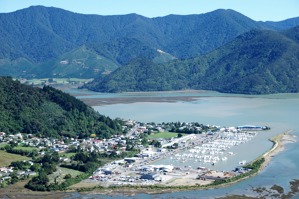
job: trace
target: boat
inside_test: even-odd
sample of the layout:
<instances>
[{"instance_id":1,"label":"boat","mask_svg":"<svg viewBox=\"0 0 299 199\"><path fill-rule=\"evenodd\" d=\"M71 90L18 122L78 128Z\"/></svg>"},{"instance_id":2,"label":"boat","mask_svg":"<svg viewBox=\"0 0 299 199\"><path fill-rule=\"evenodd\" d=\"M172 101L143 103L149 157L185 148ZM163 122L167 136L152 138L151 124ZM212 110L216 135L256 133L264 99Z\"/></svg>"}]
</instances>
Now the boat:
<instances>
[{"instance_id":1,"label":"boat","mask_svg":"<svg viewBox=\"0 0 299 199\"><path fill-rule=\"evenodd\" d=\"M220 160L225 161L227 160L227 157L221 157L223 158Z\"/></svg>"},{"instance_id":2,"label":"boat","mask_svg":"<svg viewBox=\"0 0 299 199\"><path fill-rule=\"evenodd\" d=\"M238 163L241 165L245 165L246 164L246 160L243 160Z\"/></svg>"}]
</instances>

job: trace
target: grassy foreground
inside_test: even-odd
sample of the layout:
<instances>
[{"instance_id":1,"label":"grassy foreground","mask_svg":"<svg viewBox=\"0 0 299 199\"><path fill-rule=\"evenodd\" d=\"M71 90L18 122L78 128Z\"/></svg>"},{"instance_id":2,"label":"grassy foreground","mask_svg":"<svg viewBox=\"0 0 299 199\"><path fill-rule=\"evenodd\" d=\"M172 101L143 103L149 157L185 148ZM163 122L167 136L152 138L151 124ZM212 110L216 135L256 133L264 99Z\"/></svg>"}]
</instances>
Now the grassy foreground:
<instances>
[{"instance_id":1,"label":"grassy foreground","mask_svg":"<svg viewBox=\"0 0 299 199\"><path fill-rule=\"evenodd\" d=\"M47 177L49 177L49 183L54 183L56 178L56 182L59 184L60 184L65 181L64 177L68 174L70 174L73 178L81 174L82 174L84 173L77 170L70 169L62 167L57 167L57 171L52 174L51 174Z\"/></svg>"},{"instance_id":2,"label":"grassy foreground","mask_svg":"<svg viewBox=\"0 0 299 199\"><path fill-rule=\"evenodd\" d=\"M31 158L28 158L28 157L15 154L8 153L4 151L0 150L0 167L7 166L8 166L12 163L10 162L17 161L28 160Z\"/></svg>"}]
</instances>

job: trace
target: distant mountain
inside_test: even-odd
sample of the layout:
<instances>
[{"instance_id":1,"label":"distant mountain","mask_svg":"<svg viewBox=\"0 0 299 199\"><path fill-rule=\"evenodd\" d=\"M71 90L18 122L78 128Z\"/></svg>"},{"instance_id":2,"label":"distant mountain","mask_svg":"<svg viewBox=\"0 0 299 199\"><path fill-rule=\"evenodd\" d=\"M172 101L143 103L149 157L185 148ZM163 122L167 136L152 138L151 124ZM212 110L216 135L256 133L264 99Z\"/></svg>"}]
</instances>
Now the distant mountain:
<instances>
[{"instance_id":1,"label":"distant mountain","mask_svg":"<svg viewBox=\"0 0 299 199\"><path fill-rule=\"evenodd\" d=\"M279 32L268 30L253 30L238 36L235 40L212 52L196 58L184 60L177 60L162 64L156 64L149 60L141 59L136 60L128 65L119 69L102 79L96 80L84 86L90 90L106 92L145 91L179 90L182 89L200 89L215 90L223 92L239 93L258 94L292 92L299 92L299 26L286 31Z\"/></svg>"},{"instance_id":2,"label":"distant mountain","mask_svg":"<svg viewBox=\"0 0 299 199\"><path fill-rule=\"evenodd\" d=\"M267 22L259 22L259 24L263 26L267 26L269 29L278 30L285 30L293 27L298 26L299 21L299 17L294 17L296 18L292 18L285 20L277 22L265 21Z\"/></svg>"},{"instance_id":3,"label":"distant mountain","mask_svg":"<svg viewBox=\"0 0 299 199\"><path fill-rule=\"evenodd\" d=\"M44 137L57 137L61 136L80 137L90 137L90 134L94 133L103 138L107 138L114 134L121 132L121 127L119 123L94 111L93 109L74 97L46 85L44 88L36 88L22 84L7 77L0 77L0 114L1 118L0 123L0 130L7 133L28 133L38 135Z\"/></svg>"},{"instance_id":4,"label":"distant mountain","mask_svg":"<svg viewBox=\"0 0 299 199\"><path fill-rule=\"evenodd\" d=\"M120 66L128 63L133 59L142 57L159 63L168 61L176 58L183 59L195 57L212 51L231 41L239 35L253 29L261 29L284 30L299 25L299 17L279 22L257 22L233 10L217 10L206 14L182 16L178 15L172 15L154 18L147 18L136 14L107 16L78 14L52 7L33 6L16 12L0 14L0 75L7 75L29 77L80 77L88 78L106 74Z\"/></svg>"},{"instance_id":5,"label":"distant mountain","mask_svg":"<svg viewBox=\"0 0 299 199\"><path fill-rule=\"evenodd\" d=\"M99 54L104 56L112 60L120 65L124 65L129 63L132 60L139 57L147 58L154 61L156 63L162 63L170 61L176 59L174 56L159 49L155 49L147 45L146 45L138 40L133 38L121 38L108 43L98 44L94 43L88 45L89 47Z\"/></svg>"},{"instance_id":6,"label":"distant mountain","mask_svg":"<svg viewBox=\"0 0 299 199\"><path fill-rule=\"evenodd\" d=\"M46 77L67 77L88 78L92 78L99 75L109 73L117 69L120 65L114 61L104 56L99 55L92 49L88 48L84 45L83 45L57 57L41 63L36 63L25 58L20 58L13 60L6 59L2 59L0 65L0 75L3 76L23 77L32 78L37 77L41 78Z\"/></svg>"}]
</instances>

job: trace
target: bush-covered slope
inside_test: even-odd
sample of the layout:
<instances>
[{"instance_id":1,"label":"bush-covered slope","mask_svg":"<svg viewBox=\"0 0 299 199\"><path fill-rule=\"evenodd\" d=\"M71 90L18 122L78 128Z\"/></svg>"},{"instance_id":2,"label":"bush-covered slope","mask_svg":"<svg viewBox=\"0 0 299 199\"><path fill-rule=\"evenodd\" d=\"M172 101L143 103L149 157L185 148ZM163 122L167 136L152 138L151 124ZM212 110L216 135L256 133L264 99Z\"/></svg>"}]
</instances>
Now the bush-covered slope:
<instances>
[{"instance_id":1,"label":"bush-covered slope","mask_svg":"<svg viewBox=\"0 0 299 199\"><path fill-rule=\"evenodd\" d=\"M120 68L106 77L97 79L85 85L83 87L94 91L105 92L122 92L145 91L154 91L177 90L185 89L189 88L189 82L188 77L191 71L192 63L178 64L183 62L181 61L177 61L166 64L156 64L149 60L140 58L133 61L128 65Z\"/></svg>"},{"instance_id":2,"label":"bush-covered slope","mask_svg":"<svg viewBox=\"0 0 299 199\"><path fill-rule=\"evenodd\" d=\"M157 63L162 63L167 62L171 60L176 59L175 57L158 49L153 48L147 45L136 39L132 38L122 38L106 43L100 44L96 43L88 44L88 47L92 49L99 54L108 58L112 60L120 65L124 65L137 58L143 57L152 60Z\"/></svg>"},{"instance_id":3,"label":"bush-covered slope","mask_svg":"<svg viewBox=\"0 0 299 199\"><path fill-rule=\"evenodd\" d=\"M99 114L79 100L63 92L47 86L42 89L24 85L7 77L0 77L0 130L9 133L29 133L47 137L57 137L63 135L77 137L88 137L90 134L95 133L100 137L108 137L121 131L119 123Z\"/></svg>"},{"instance_id":4,"label":"bush-covered slope","mask_svg":"<svg viewBox=\"0 0 299 199\"><path fill-rule=\"evenodd\" d=\"M44 63L38 67L37 67L29 72L34 73L41 77L66 77L87 78L92 78L100 75L104 73L108 73L115 70L120 66L118 63L111 59L99 54L93 50L84 45L62 55L57 59Z\"/></svg>"},{"instance_id":5,"label":"bush-covered slope","mask_svg":"<svg viewBox=\"0 0 299 199\"><path fill-rule=\"evenodd\" d=\"M245 33L226 45L206 55L192 59L180 61L178 60L163 64L155 64L148 60L139 60L117 70L108 76L101 80L96 80L86 85L85 87L95 91L110 92L139 91L167 90L190 89L206 89L224 92L260 94L265 93L290 92L299 92L299 46L298 42L299 34L299 27L294 28L283 32L278 32L267 30L255 30Z\"/></svg>"},{"instance_id":6,"label":"bush-covered slope","mask_svg":"<svg viewBox=\"0 0 299 199\"><path fill-rule=\"evenodd\" d=\"M287 34L295 35L299 36L298 28L295 28L284 33L279 33L271 31L252 31L240 36L233 42L229 44L224 48L217 50L209 55L208 59L214 62L212 63L205 74L204 81L200 82L197 87L225 92L242 93L255 93L259 94L264 93L274 93L295 92L299 92L299 42L287 36Z\"/></svg>"},{"instance_id":7,"label":"bush-covered slope","mask_svg":"<svg viewBox=\"0 0 299 199\"><path fill-rule=\"evenodd\" d=\"M55 77L88 77L86 69L108 68L99 60L94 61L92 57L99 56L108 62L112 63L111 71L115 69L114 66L125 64L138 57L144 57L148 59L152 59L156 62L165 62L174 57L186 59L198 56L209 52L231 41L239 35L253 29L267 29L282 30L299 25L299 20L296 18L279 22L257 22L233 10L217 10L206 14L182 16L178 15L172 15L154 18L148 18L135 14L110 16L86 15L69 12L61 9L35 6L10 13L0 13L0 75L7 75L27 77L37 77L47 75ZM92 47L85 52L86 57L91 57L91 61L86 62L86 67L80 67L75 64L69 66L74 68L73 72L57 65L61 60L61 56L70 54L84 46ZM161 56L156 53L158 49L168 53ZM89 76L99 75L91 72Z\"/></svg>"}]
</instances>

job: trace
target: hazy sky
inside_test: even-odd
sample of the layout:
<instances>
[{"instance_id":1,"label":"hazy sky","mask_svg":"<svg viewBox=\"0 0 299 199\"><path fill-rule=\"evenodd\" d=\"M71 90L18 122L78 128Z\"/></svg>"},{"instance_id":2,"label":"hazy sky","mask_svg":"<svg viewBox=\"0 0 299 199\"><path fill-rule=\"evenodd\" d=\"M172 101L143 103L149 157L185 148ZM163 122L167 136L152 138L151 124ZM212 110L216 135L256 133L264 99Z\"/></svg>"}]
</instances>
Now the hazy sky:
<instances>
[{"instance_id":1,"label":"hazy sky","mask_svg":"<svg viewBox=\"0 0 299 199\"><path fill-rule=\"evenodd\" d=\"M164 16L170 14L179 14L183 15L190 14L201 14L221 8L228 9L233 9L257 21L277 21L299 16L299 0L0 0L0 12L3 13L10 12L34 5L40 5L56 7L79 13L89 14L110 15L121 14L136 13L148 17Z\"/></svg>"}]
</instances>

